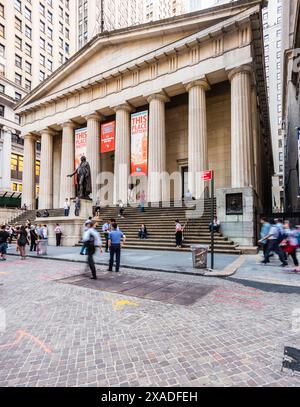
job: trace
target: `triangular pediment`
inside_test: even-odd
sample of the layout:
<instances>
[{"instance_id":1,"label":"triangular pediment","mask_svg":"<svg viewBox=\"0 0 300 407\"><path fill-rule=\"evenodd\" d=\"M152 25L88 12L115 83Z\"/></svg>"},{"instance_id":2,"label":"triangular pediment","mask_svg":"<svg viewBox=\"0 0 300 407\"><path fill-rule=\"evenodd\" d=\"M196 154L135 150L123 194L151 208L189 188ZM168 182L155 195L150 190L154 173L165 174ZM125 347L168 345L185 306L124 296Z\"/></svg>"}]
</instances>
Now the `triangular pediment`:
<instances>
[{"instance_id":1,"label":"triangular pediment","mask_svg":"<svg viewBox=\"0 0 300 407\"><path fill-rule=\"evenodd\" d=\"M226 21L237 19L246 11L252 8L263 4L263 0L241 0L229 4L155 22L117 30L112 32L100 34L95 37L48 78L23 99L18 105L16 109L19 113L25 110L32 104L44 99L60 97L74 91L74 87L85 87L98 81L118 75L124 69L133 70L152 59L159 57L159 53L166 53L181 46L182 42L197 33L207 33L215 26L226 25Z\"/></svg>"}]
</instances>

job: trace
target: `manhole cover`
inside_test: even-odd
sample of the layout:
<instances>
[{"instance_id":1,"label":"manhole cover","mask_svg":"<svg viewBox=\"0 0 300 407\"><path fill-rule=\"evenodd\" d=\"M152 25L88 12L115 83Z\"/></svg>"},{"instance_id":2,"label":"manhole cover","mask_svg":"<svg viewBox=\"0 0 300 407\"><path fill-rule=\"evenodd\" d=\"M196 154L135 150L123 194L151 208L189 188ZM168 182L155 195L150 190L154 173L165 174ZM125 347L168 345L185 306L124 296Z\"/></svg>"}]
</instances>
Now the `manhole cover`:
<instances>
[{"instance_id":1,"label":"manhole cover","mask_svg":"<svg viewBox=\"0 0 300 407\"><path fill-rule=\"evenodd\" d=\"M114 274L109 273L109 274L98 275L98 280L92 280L87 276L85 275L55 280L65 284L69 284L96 290L111 292L129 296L170 303L180 305L193 305L196 301L210 293L214 288L211 286L204 286L200 284L195 284L158 279L146 277L136 277L125 275L117 276Z\"/></svg>"},{"instance_id":2,"label":"manhole cover","mask_svg":"<svg viewBox=\"0 0 300 407\"><path fill-rule=\"evenodd\" d=\"M300 372L300 350L295 348L289 347L285 347L284 350L284 356L283 360L282 369L286 368L287 369L291 370L294 372Z\"/></svg>"}]
</instances>

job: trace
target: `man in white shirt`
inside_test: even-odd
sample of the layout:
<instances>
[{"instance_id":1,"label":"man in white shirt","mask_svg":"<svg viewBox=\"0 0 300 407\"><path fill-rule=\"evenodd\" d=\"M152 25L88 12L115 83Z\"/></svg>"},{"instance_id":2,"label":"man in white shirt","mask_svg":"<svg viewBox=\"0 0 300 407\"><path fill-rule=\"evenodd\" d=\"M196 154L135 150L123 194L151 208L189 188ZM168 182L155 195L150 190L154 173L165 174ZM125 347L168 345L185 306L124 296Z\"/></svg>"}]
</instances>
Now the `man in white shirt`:
<instances>
[{"instance_id":1,"label":"man in white shirt","mask_svg":"<svg viewBox=\"0 0 300 407\"><path fill-rule=\"evenodd\" d=\"M69 216L70 205L67 197L64 203L64 216Z\"/></svg>"},{"instance_id":2,"label":"man in white shirt","mask_svg":"<svg viewBox=\"0 0 300 407\"><path fill-rule=\"evenodd\" d=\"M88 257L87 261L92 274L91 280L92 279L97 279L96 270L94 261L93 256L95 253L97 247L101 248L100 249L100 253L102 253L102 240L99 234L95 228L93 222L89 220L85 223L86 229L83 234L83 235L82 239L86 248Z\"/></svg>"}]
</instances>

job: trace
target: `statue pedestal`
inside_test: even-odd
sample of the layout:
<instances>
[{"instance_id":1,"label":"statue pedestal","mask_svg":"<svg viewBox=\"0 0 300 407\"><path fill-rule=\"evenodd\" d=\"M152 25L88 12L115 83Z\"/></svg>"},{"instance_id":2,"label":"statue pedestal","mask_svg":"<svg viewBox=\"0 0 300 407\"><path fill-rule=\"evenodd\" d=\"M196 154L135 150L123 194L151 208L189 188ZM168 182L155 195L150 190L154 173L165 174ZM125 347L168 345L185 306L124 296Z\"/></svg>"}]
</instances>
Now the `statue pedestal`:
<instances>
[{"instance_id":1,"label":"statue pedestal","mask_svg":"<svg viewBox=\"0 0 300 407\"><path fill-rule=\"evenodd\" d=\"M91 200L84 199L80 199L80 205L79 216L75 216L75 200L73 201L74 200L71 201L69 218L75 219L80 218L85 220L89 218L89 217L93 217L93 201Z\"/></svg>"}]
</instances>

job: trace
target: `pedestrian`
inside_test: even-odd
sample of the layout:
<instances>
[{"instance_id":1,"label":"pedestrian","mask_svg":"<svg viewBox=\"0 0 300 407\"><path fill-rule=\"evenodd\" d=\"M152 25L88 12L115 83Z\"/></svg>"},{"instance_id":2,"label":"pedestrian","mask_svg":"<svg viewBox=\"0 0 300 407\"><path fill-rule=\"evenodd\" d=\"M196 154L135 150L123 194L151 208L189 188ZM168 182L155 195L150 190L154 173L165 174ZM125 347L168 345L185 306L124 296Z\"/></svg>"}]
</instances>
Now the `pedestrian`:
<instances>
[{"instance_id":1,"label":"pedestrian","mask_svg":"<svg viewBox=\"0 0 300 407\"><path fill-rule=\"evenodd\" d=\"M29 244L27 232L24 226L21 226L17 233L17 245L19 249L20 255L22 260L25 260L26 256L26 245Z\"/></svg>"},{"instance_id":2,"label":"pedestrian","mask_svg":"<svg viewBox=\"0 0 300 407\"><path fill-rule=\"evenodd\" d=\"M46 208L43 212L43 215L41 216L45 217L49 217L49 213L47 209Z\"/></svg>"},{"instance_id":3,"label":"pedestrian","mask_svg":"<svg viewBox=\"0 0 300 407\"><path fill-rule=\"evenodd\" d=\"M140 228L138 233L138 237L141 239L147 239L148 235L148 234L147 230L146 225L142 224Z\"/></svg>"},{"instance_id":4,"label":"pedestrian","mask_svg":"<svg viewBox=\"0 0 300 407\"><path fill-rule=\"evenodd\" d=\"M182 247L183 229L178 219L176 220L175 221L175 232L176 248L180 248Z\"/></svg>"},{"instance_id":5,"label":"pedestrian","mask_svg":"<svg viewBox=\"0 0 300 407\"><path fill-rule=\"evenodd\" d=\"M79 197L76 197L75 202L75 216L79 216L80 210L80 201Z\"/></svg>"},{"instance_id":6,"label":"pedestrian","mask_svg":"<svg viewBox=\"0 0 300 407\"><path fill-rule=\"evenodd\" d=\"M43 225L42 229L42 233L43 239L48 241L48 229L47 225Z\"/></svg>"},{"instance_id":7,"label":"pedestrian","mask_svg":"<svg viewBox=\"0 0 300 407\"><path fill-rule=\"evenodd\" d=\"M33 224L30 229L30 252L35 251L36 251L37 246L36 242L38 239L38 237L35 226Z\"/></svg>"},{"instance_id":8,"label":"pedestrian","mask_svg":"<svg viewBox=\"0 0 300 407\"><path fill-rule=\"evenodd\" d=\"M110 232L109 233L109 238L108 236L109 242L110 254L109 267L108 271L113 271L113 268L114 258L116 255L116 266L115 270L118 274L120 266L121 250L126 240L126 237L118 227L117 223L112 223L111 228L112 228Z\"/></svg>"},{"instance_id":9,"label":"pedestrian","mask_svg":"<svg viewBox=\"0 0 300 407\"><path fill-rule=\"evenodd\" d=\"M106 243L105 248L105 252L108 252L108 243L109 233L111 229L111 224L109 219L108 221L104 223L102 227L102 231L104 235Z\"/></svg>"},{"instance_id":10,"label":"pedestrian","mask_svg":"<svg viewBox=\"0 0 300 407\"><path fill-rule=\"evenodd\" d=\"M61 244L62 230L59 224L57 223L55 228L54 230L56 237L56 245L58 248Z\"/></svg>"},{"instance_id":11,"label":"pedestrian","mask_svg":"<svg viewBox=\"0 0 300 407\"><path fill-rule=\"evenodd\" d=\"M5 261L6 260L7 246L8 248L7 242L9 238L9 233L6 229L6 225L2 225L0 231L0 259L1 261Z\"/></svg>"},{"instance_id":12,"label":"pedestrian","mask_svg":"<svg viewBox=\"0 0 300 407\"><path fill-rule=\"evenodd\" d=\"M118 216L122 218L124 218L124 205L122 201L120 199L119 204L119 211Z\"/></svg>"},{"instance_id":13,"label":"pedestrian","mask_svg":"<svg viewBox=\"0 0 300 407\"><path fill-rule=\"evenodd\" d=\"M212 232L212 228L214 232L219 233L221 225L219 220L218 219L216 215L213 220L213 223L209 223L209 231Z\"/></svg>"},{"instance_id":14,"label":"pedestrian","mask_svg":"<svg viewBox=\"0 0 300 407\"><path fill-rule=\"evenodd\" d=\"M145 212L144 205L145 207L145 193L143 189L140 194L140 212Z\"/></svg>"},{"instance_id":15,"label":"pedestrian","mask_svg":"<svg viewBox=\"0 0 300 407\"><path fill-rule=\"evenodd\" d=\"M264 259L261 264L265 264L270 263L270 256L272 252L276 253L279 257L281 264L282 267L286 267L288 264L286 260L285 254L280 246L280 244L284 239L285 234L284 236L283 226L281 230L281 224L278 225L278 221L274 220L271 226L269 233L265 236L263 236L259 243L262 243L262 241L267 240L267 247L265 253Z\"/></svg>"},{"instance_id":16,"label":"pedestrian","mask_svg":"<svg viewBox=\"0 0 300 407\"><path fill-rule=\"evenodd\" d=\"M92 217L90 217L84 222L83 227L83 233L88 229L87 224L92 221ZM87 253L87 249L85 245L83 244L80 251L80 255L86 255Z\"/></svg>"},{"instance_id":17,"label":"pedestrian","mask_svg":"<svg viewBox=\"0 0 300 407\"><path fill-rule=\"evenodd\" d=\"M88 257L87 261L92 274L91 280L92 279L97 279L96 270L96 269L93 256L94 256L97 246L100 250L100 253L102 253L102 241L100 236L96 229L95 230L94 225L92 221L87 221L85 225L86 229L83 234L83 238L82 239L86 248L87 255Z\"/></svg>"},{"instance_id":18,"label":"pedestrian","mask_svg":"<svg viewBox=\"0 0 300 407\"><path fill-rule=\"evenodd\" d=\"M64 204L64 216L69 216L70 205L69 202L68 198L66 198Z\"/></svg>"},{"instance_id":19,"label":"pedestrian","mask_svg":"<svg viewBox=\"0 0 300 407\"><path fill-rule=\"evenodd\" d=\"M95 212L95 216L98 218L100 218L101 204L101 202L99 198L98 197L96 201Z\"/></svg>"},{"instance_id":20,"label":"pedestrian","mask_svg":"<svg viewBox=\"0 0 300 407\"><path fill-rule=\"evenodd\" d=\"M264 216L263 218L262 216L260 223L261 221L261 229L260 236L262 240L261 239L261 243L263 250L263 255L265 256L267 248L267 243L269 242L265 239L263 239L264 237L268 235L271 227L271 225Z\"/></svg>"},{"instance_id":21,"label":"pedestrian","mask_svg":"<svg viewBox=\"0 0 300 407\"><path fill-rule=\"evenodd\" d=\"M284 221L284 230L286 237L286 239L281 243L281 247L284 252L287 256L291 256L293 260L294 264L297 269L296 271L298 271L299 263L297 257L298 240L297 239L298 232L292 228L289 220Z\"/></svg>"}]
</instances>

